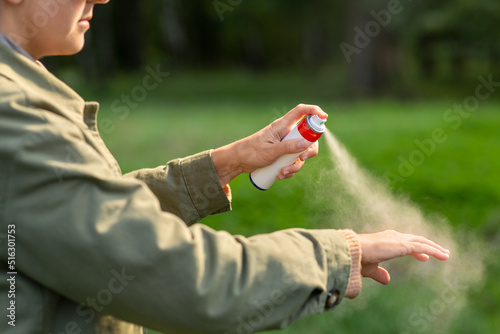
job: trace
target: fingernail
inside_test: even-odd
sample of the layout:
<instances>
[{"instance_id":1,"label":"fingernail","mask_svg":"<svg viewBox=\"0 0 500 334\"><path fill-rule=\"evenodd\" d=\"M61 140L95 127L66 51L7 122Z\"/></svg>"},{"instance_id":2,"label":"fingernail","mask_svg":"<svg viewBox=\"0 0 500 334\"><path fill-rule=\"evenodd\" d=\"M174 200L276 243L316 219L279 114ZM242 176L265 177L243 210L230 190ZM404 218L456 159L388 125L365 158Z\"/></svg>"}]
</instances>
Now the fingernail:
<instances>
[{"instance_id":1,"label":"fingernail","mask_svg":"<svg viewBox=\"0 0 500 334\"><path fill-rule=\"evenodd\" d=\"M280 175L278 178L278 180L283 180L284 178L284 176Z\"/></svg>"},{"instance_id":2,"label":"fingernail","mask_svg":"<svg viewBox=\"0 0 500 334\"><path fill-rule=\"evenodd\" d=\"M302 161L305 161L310 157L306 156L304 157L303 157Z\"/></svg>"},{"instance_id":3,"label":"fingernail","mask_svg":"<svg viewBox=\"0 0 500 334\"><path fill-rule=\"evenodd\" d=\"M287 175L291 172L287 171L286 171L282 174Z\"/></svg>"},{"instance_id":4,"label":"fingernail","mask_svg":"<svg viewBox=\"0 0 500 334\"><path fill-rule=\"evenodd\" d=\"M298 143L298 147L301 149L305 149L307 147L308 143L307 141L303 140L302 140Z\"/></svg>"}]
</instances>

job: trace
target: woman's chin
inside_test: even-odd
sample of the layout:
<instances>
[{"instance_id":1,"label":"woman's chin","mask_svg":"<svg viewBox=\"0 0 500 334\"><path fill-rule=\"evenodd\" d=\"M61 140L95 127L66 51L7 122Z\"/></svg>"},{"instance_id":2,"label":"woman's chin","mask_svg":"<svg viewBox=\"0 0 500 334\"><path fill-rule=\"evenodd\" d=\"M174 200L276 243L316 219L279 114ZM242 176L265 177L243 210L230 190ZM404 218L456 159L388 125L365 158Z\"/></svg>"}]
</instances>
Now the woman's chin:
<instances>
[{"instance_id":1,"label":"woman's chin","mask_svg":"<svg viewBox=\"0 0 500 334\"><path fill-rule=\"evenodd\" d=\"M76 40L74 40L70 43L68 43L58 49L58 51L52 52L46 55L49 56L67 56L74 55L80 52L83 48L85 44L85 40L83 36L80 39Z\"/></svg>"}]
</instances>

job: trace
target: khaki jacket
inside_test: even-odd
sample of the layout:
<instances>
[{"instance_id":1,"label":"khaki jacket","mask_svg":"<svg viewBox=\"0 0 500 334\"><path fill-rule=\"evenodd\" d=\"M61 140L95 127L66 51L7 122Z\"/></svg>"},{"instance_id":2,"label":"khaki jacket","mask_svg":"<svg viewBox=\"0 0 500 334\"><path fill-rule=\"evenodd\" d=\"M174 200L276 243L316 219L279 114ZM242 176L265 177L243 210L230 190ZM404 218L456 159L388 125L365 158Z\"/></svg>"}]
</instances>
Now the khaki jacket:
<instances>
[{"instance_id":1,"label":"khaki jacket","mask_svg":"<svg viewBox=\"0 0 500 334\"><path fill-rule=\"evenodd\" d=\"M0 333L11 333L143 333L143 327L170 333L248 333L270 328L282 328L304 316L322 312L339 303L345 295L351 273L351 258L357 243L352 232L292 229L247 238L213 230L196 222L205 216L230 210L230 203L218 180L209 151L182 159L173 160L158 168L141 170L122 176L119 166L102 141L96 127L97 103L85 103L81 97L38 64L0 44L0 310Z\"/></svg>"}]
</instances>

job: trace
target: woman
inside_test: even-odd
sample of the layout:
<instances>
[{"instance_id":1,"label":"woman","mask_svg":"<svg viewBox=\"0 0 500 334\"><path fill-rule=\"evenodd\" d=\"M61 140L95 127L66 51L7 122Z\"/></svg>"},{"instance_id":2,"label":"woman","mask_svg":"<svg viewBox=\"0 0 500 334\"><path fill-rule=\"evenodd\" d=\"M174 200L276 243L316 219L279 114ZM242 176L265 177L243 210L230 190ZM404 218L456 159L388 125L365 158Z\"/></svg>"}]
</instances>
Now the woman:
<instances>
[{"instance_id":1,"label":"woman","mask_svg":"<svg viewBox=\"0 0 500 334\"><path fill-rule=\"evenodd\" d=\"M448 259L449 251L422 237L389 231L373 234L357 234L350 230L315 230L293 229L246 238L215 231L196 222L206 216L230 210L231 193L228 183L236 176L270 164L283 154L302 152L306 146L299 140L280 143L289 128L304 114L327 115L317 106L300 105L256 134L220 148L170 162L157 168L141 170L122 176L120 169L100 138L96 126L97 102L87 102L46 70L38 60L46 56L75 54L82 49L95 4L104 4L108 0L0 0L0 218L2 234L7 234L7 247L1 248L1 269L8 277L0 281L1 308L7 312L0 324L1 333L141 333L144 327L172 333L248 333L271 328L281 328L302 317L334 308L344 297L355 298L361 291L361 276L371 277L383 284L389 283L389 275L378 263L407 254L425 262L430 256L442 260ZM317 147L311 147L293 165L283 168L279 178L289 178L299 171L306 158L317 155Z\"/></svg>"}]
</instances>

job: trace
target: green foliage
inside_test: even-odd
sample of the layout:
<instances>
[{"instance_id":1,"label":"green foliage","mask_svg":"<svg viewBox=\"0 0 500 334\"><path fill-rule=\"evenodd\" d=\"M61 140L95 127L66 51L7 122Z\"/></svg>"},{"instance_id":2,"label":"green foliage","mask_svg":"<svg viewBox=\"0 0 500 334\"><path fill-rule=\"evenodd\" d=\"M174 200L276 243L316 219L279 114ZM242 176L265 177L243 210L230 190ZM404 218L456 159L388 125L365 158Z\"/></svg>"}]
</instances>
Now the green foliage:
<instances>
[{"instance_id":1,"label":"green foliage","mask_svg":"<svg viewBox=\"0 0 500 334\"><path fill-rule=\"evenodd\" d=\"M124 72L141 72L148 64L161 64L165 67L178 70L193 69L249 69L258 73L280 70L306 71L313 74L334 71L342 75L343 85L337 89L355 96L403 96L413 98L423 83L430 86L427 92L452 93L474 80L478 73L499 73L500 47L498 42L500 34L500 3L496 0L398 1L401 11L391 16L388 24L379 24L372 14L386 12L389 6L397 0L363 0L341 1L316 0L291 4L287 1L243 1L213 0L197 1L167 0L143 1L123 0L96 7L91 29L87 35L87 43L83 52L73 59L46 59L48 67L59 72L75 69L88 80L93 79L100 90L109 79ZM370 22L373 29L381 28L360 46L355 43L355 29L364 30ZM341 43L347 43L357 50L350 63L340 47ZM216 4L222 4L224 10L217 9Z\"/></svg>"}]
</instances>

